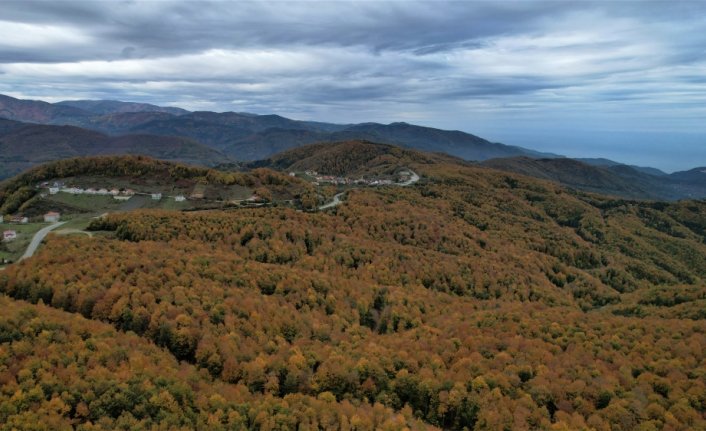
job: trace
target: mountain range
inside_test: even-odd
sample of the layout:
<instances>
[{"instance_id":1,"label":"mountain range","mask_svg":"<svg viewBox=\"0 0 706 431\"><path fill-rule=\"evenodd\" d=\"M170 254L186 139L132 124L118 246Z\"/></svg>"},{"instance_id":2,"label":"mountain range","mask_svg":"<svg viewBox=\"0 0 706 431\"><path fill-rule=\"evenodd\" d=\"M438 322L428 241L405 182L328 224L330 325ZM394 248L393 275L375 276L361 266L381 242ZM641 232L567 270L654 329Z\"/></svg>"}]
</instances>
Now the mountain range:
<instances>
[{"instance_id":1,"label":"mountain range","mask_svg":"<svg viewBox=\"0 0 706 431\"><path fill-rule=\"evenodd\" d=\"M634 199L678 200L706 197L706 168L668 174L654 168L626 165L606 159L571 159L561 156L493 142L465 132L443 130L400 122L385 124L376 123L344 124L294 120L277 115L259 115L247 113L198 111L192 112L176 107L162 107L150 104L102 100L81 100L52 103L14 98L0 94L0 118L6 118L0 125L0 177L6 177L43 161L85 155L114 154L139 154L209 166L221 165L240 166L237 162L250 162L268 159L276 154L308 144L350 141L364 141L387 144L430 152L444 153L469 161L477 161L488 167L555 181L572 188Z\"/></svg>"},{"instance_id":2,"label":"mountain range","mask_svg":"<svg viewBox=\"0 0 706 431\"><path fill-rule=\"evenodd\" d=\"M260 115L230 112L219 113L206 111L190 112L177 108L165 108L147 104L112 101L67 101L51 104L46 102L16 99L8 96L0 96L0 117L23 122L58 125L73 125L112 135L133 134L137 133L154 135L187 137L214 148L235 159L245 161L263 159L281 151L304 144L359 139L392 144L428 151L443 152L469 160L483 160L496 157L526 156L535 157L547 157L556 156L523 148L494 143L473 135L458 131L449 131L397 122L390 124L367 123L347 125L294 120L276 115Z\"/></svg>"}]
</instances>

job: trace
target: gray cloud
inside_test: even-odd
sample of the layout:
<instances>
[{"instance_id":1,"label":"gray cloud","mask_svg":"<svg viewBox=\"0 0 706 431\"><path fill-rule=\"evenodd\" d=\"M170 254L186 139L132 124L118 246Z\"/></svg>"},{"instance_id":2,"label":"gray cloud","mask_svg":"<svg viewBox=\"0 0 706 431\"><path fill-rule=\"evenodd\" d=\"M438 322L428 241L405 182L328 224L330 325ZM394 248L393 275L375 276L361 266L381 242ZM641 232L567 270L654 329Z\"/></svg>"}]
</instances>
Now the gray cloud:
<instances>
[{"instance_id":1,"label":"gray cloud","mask_svg":"<svg viewBox=\"0 0 706 431\"><path fill-rule=\"evenodd\" d=\"M70 98L110 98L180 105L193 109L271 112L337 122L405 120L512 139L507 143L530 145L501 132L509 123L528 132L563 126L565 140L582 130L621 129L642 132L652 128L665 133L688 129L706 135L705 115L706 37L706 2L578 2L556 1L355 2L105 1L3 1L0 19L0 93L53 101ZM554 145L534 136L530 141L537 148Z\"/></svg>"}]
</instances>

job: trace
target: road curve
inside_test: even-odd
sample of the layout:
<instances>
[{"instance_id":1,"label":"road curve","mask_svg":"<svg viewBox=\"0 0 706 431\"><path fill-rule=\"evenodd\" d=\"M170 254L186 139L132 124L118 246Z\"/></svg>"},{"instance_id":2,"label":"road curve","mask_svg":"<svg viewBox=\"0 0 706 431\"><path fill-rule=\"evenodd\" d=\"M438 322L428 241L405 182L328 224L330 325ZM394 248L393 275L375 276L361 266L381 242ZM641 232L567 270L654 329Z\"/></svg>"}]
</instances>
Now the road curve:
<instances>
[{"instance_id":1,"label":"road curve","mask_svg":"<svg viewBox=\"0 0 706 431\"><path fill-rule=\"evenodd\" d=\"M337 194L336 194L331 201L322 205L318 207L319 210L323 210L334 207L339 205L343 202L341 198L345 193L346 192L341 192Z\"/></svg>"},{"instance_id":2,"label":"road curve","mask_svg":"<svg viewBox=\"0 0 706 431\"><path fill-rule=\"evenodd\" d=\"M419 175L410 169L409 170L410 174L411 172L411 177L406 181L400 183L396 183L396 185L404 187L407 186L411 185L419 181L420 179Z\"/></svg>"},{"instance_id":3,"label":"road curve","mask_svg":"<svg viewBox=\"0 0 706 431\"><path fill-rule=\"evenodd\" d=\"M318 207L319 210L324 210L330 208L335 207L339 205L343 202L341 198L345 193L345 191L339 193L334 196L332 200ZM411 174L410 178L406 181L398 183L394 183L393 185L404 187L412 185L420 180L420 176L416 173L410 169L409 171Z\"/></svg>"},{"instance_id":4,"label":"road curve","mask_svg":"<svg viewBox=\"0 0 706 431\"><path fill-rule=\"evenodd\" d=\"M27 249L23 255L19 260L22 260L31 257L35 252L38 247L49 232L53 230L66 223L67 222L57 222L43 228L36 233L32 239Z\"/></svg>"}]
</instances>

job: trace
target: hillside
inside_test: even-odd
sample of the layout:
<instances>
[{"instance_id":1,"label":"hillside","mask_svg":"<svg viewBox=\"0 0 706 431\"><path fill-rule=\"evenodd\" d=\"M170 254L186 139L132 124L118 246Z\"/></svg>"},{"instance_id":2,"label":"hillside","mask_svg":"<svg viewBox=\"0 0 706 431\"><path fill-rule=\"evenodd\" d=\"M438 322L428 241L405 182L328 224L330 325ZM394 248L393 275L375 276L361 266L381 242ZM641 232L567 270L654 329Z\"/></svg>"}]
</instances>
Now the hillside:
<instances>
[{"instance_id":1,"label":"hillside","mask_svg":"<svg viewBox=\"0 0 706 431\"><path fill-rule=\"evenodd\" d=\"M110 137L101 133L72 126L59 126L13 123L3 120L0 124L0 178L6 178L30 167L48 161L80 156L129 154L139 154L164 159L203 165L214 165L228 160L224 155L210 148L185 138L148 135L126 135Z\"/></svg>"},{"instance_id":2,"label":"hillside","mask_svg":"<svg viewBox=\"0 0 706 431\"><path fill-rule=\"evenodd\" d=\"M250 163L254 167L268 167L284 171L305 171L310 170L329 175L354 177L366 175L375 175L394 171L412 163L422 163L426 164L444 162L465 164L462 160L442 154L434 154L417 152L390 145L380 144L364 141L346 141L341 142L314 144L300 147L280 153L266 160Z\"/></svg>"},{"instance_id":3,"label":"hillside","mask_svg":"<svg viewBox=\"0 0 706 431\"><path fill-rule=\"evenodd\" d=\"M489 160L481 163L485 166L501 170L554 181L569 187L585 191L634 199L654 199L663 200L698 199L706 197L706 176L699 169L671 174L651 174L649 168L637 168L608 161L586 163L576 160L563 158L547 159L522 158L506 158Z\"/></svg>"},{"instance_id":4,"label":"hillside","mask_svg":"<svg viewBox=\"0 0 706 431\"><path fill-rule=\"evenodd\" d=\"M109 100L72 100L59 102L54 105L59 106L67 106L77 108L89 112L93 114L102 115L123 113L146 112L155 112L166 113L176 115L180 115L188 113L186 110L174 107L163 107L145 103L126 102Z\"/></svg>"},{"instance_id":5,"label":"hillside","mask_svg":"<svg viewBox=\"0 0 706 431\"><path fill-rule=\"evenodd\" d=\"M164 348L163 352L195 369L219 391L235 391L248 401L259 419L291 424L316 413L318 427L372 429L387 421L388 430L414 426L449 429L705 429L706 421L706 203L695 201L672 203L624 200L568 190L554 183L474 165L441 156L363 142L305 147L272 158L271 165L289 168L298 163L344 173L377 167L390 158L423 176L416 185L349 188L343 204L327 211L303 212L284 207L182 212L154 210L115 213L95 220L90 227L95 236L51 236L35 256L0 272L0 291L13 299L42 303L92 320L91 325L109 325ZM9 399L26 377L0 379L0 387ZM222 394L222 413L208 420L231 420L229 398ZM277 428L274 423L248 422L248 429ZM201 412L212 398L195 396ZM259 399L273 408L259 416ZM89 359L110 349L106 345L85 356ZM89 414L102 415L97 405L87 404ZM373 426L365 412L380 420ZM25 355L39 355L25 345ZM24 177L30 183L43 175Z\"/></svg>"},{"instance_id":6,"label":"hillside","mask_svg":"<svg viewBox=\"0 0 706 431\"><path fill-rule=\"evenodd\" d=\"M81 119L89 117L91 113L75 107L69 106L62 106L40 101L16 99L5 95L0 95L0 118L25 122L47 124L70 124Z\"/></svg>"},{"instance_id":7,"label":"hillside","mask_svg":"<svg viewBox=\"0 0 706 431\"><path fill-rule=\"evenodd\" d=\"M60 160L37 166L17 176L0 183L0 214L22 213L29 216L38 216L51 209L56 210L61 209L64 214L90 213L101 214L109 210L131 210L141 208L163 208L159 201L154 203L149 196L154 193L163 193L166 207L185 210L231 207L240 203L255 194L269 201L299 201L314 193L312 186L305 181L266 169L253 169L246 173L228 172L153 159L141 156L102 156ZM64 192L47 196L48 186L56 182L66 187L121 189L129 189L146 197L134 196L121 205L100 206L114 201L111 196L76 196ZM173 202L174 196L182 196L190 198L179 204Z\"/></svg>"}]
</instances>

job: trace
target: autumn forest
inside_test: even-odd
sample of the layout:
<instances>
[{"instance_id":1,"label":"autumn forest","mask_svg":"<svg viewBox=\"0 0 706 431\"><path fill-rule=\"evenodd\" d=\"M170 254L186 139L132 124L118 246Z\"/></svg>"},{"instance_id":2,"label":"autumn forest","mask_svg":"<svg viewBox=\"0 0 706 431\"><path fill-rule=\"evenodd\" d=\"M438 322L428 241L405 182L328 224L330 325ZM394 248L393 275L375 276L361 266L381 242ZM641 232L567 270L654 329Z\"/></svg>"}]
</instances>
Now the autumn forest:
<instances>
[{"instance_id":1,"label":"autumn forest","mask_svg":"<svg viewBox=\"0 0 706 431\"><path fill-rule=\"evenodd\" d=\"M344 430L405 429L653 431L706 429L706 202L700 201L659 202L626 200L576 191L551 183L434 155L358 142L316 160L308 148L247 172L213 171L139 158L96 158L45 165L5 183L0 200L4 213L32 207L37 182L95 172L118 176L158 175L161 180L249 187L273 201L286 200L295 204L191 211L145 210L114 212L91 221L88 235L50 235L35 256L0 271L0 424L0 430L156 430L179 429ZM347 189L342 205L317 212L317 192L309 183L285 174L292 165L338 174L394 171L402 166L418 172L422 180L409 187L364 187ZM322 186L318 200L334 194Z\"/></svg>"}]
</instances>

